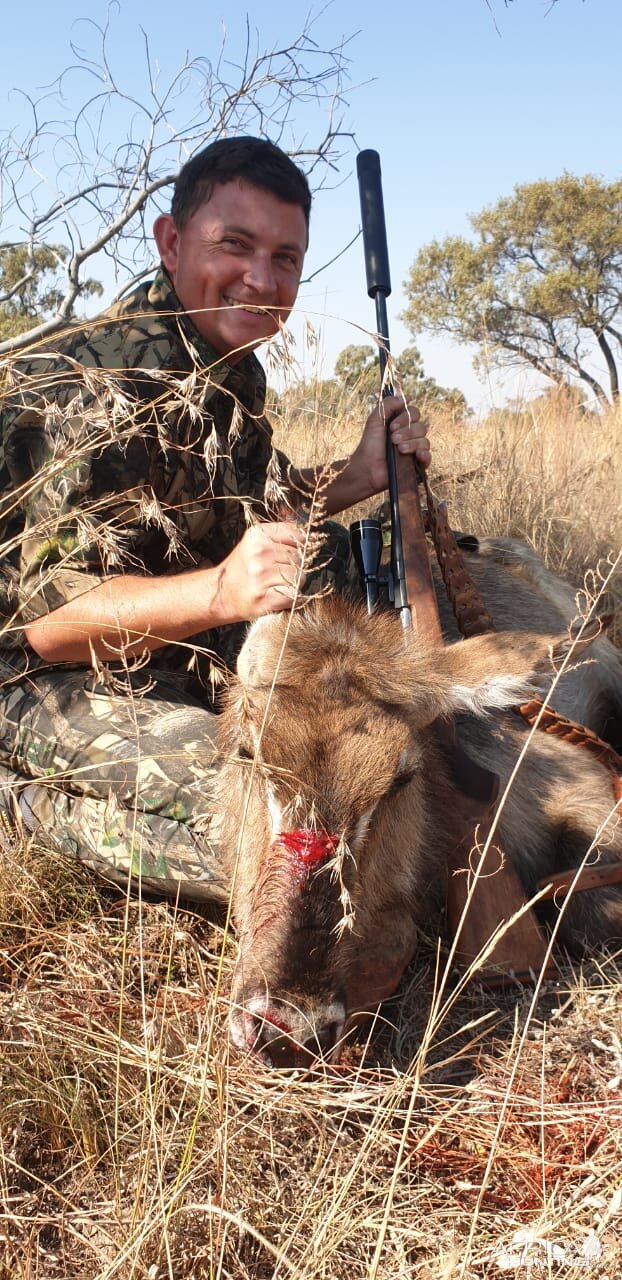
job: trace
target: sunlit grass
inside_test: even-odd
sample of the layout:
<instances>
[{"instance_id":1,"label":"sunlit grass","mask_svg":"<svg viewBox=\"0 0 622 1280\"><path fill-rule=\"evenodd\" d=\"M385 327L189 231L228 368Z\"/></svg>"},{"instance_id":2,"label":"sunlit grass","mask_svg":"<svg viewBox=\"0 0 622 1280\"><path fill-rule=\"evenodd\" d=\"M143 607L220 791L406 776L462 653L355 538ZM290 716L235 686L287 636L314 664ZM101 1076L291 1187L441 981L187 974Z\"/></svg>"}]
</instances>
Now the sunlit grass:
<instances>
[{"instance_id":1,"label":"sunlit grass","mask_svg":"<svg viewBox=\"0 0 622 1280\"><path fill-rule=\"evenodd\" d=\"M620 956L602 956L563 967L559 986L547 985L534 1012L530 992L520 987L493 996L474 983L431 1025L429 1014L438 980L436 938L425 940L397 995L347 1049L340 1067L284 1074L231 1054L227 1042L228 984L235 958L235 939L223 933L224 920L123 896L29 839L17 836L0 850L0 1280L213 1278L326 1280L479 1278L526 1274L527 1258L546 1259L536 1274L607 1278L617 1275L622 1194L622 1052ZM526 537L551 565L582 588L586 574L619 545L619 413L593 419L562 403L542 402L476 426L434 422L435 468L455 528ZM308 406L289 408L278 425L279 443L301 463L352 448L366 408L357 397L326 406L310 388ZM554 1245L566 1261L550 1262Z\"/></svg>"}]
</instances>

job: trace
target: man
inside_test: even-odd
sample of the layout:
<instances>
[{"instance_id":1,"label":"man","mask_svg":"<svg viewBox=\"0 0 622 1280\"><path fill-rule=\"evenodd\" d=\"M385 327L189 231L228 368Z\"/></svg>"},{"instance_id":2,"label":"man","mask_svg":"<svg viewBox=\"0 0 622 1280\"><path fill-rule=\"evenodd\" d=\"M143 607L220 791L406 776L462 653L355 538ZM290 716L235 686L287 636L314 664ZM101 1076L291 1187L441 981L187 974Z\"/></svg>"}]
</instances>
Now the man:
<instances>
[{"instance_id":1,"label":"man","mask_svg":"<svg viewBox=\"0 0 622 1280\"><path fill-rule=\"evenodd\" d=\"M384 412L396 447L429 462L428 441L416 407L393 397L369 416L353 455L328 467L299 471L272 446L270 425L264 416L265 379L252 350L276 333L294 306L307 245L311 193L303 173L272 143L251 137L214 142L184 166L176 183L171 213L160 216L153 227L162 267L153 280L92 323L65 335L54 352L35 350L15 364L3 411L4 611L1 760L5 763L5 799L29 829L44 828L47 838L115 880L138 876L144 885L189 897L225 899L229 891L219 875L217 821L209 803L216 761L213 705L209 696L220 667L232 666L247 623L265 613L290 608L296 595L346 578L345 554L339 548L327 567L305 517L318 502L327 517L386 489Z\"/></svg>"}]
</instances>

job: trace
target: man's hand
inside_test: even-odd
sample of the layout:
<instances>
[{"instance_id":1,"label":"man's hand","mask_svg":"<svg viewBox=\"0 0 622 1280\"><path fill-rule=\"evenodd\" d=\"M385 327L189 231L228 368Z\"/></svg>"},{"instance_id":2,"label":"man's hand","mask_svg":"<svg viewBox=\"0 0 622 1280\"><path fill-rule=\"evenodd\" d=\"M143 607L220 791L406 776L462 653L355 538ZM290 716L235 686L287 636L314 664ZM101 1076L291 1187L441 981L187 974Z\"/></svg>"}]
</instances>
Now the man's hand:
<instances>
[{"instance_id":1,"label":"man's hand","mask_svg":"<svg viewBox=\"0 0 622 1280\"><path fill-rule=\"evenodd\" d=\"M303 555L315 551L314 537L305 527L289 521L259 525L246 531L240 543L221 564L163 576L120 575L112 577L25 627L25 637L38 654L47 662L90 662L93 652L106 661L118 660L188 638L208 629L242 621L250 621L270 612L283 611L295 600Z\"/></svg>"},{"instance_id":2,"label":"man's hand","mask_svg":"<svg viewBox=\"0 0 622 1280\"><path fill-rule=\"evenodd\" d=\"M428 423L423 420L416 404L404 401L402 397L388 396L379 403L368 417L359 444L352 455L350 466L369 478L369 495L380 493L388 487L388 479L386 463L386 440L387 426L392 442L402 454L414 454L425 468L429 465L431 454L427 431Z\"/></svg>"},{"instance_id":3,"label":"man's hand","mask_svg":"<svg viewBox=\"0 0 622 1280\"><path fill-rule=\"evenodd\" d=\"M423 420L416 405L394 395L383 399L368 417L359 443L349 459L334 462L332 466L335 477L323 492L324 514L331 516L388 489L388 478L386 462L386 441L387 425L392 440L400 453L415 455L422 465L428 467L431 457L429 440L426 433L428 424ZM311 468L298 473L298 482L312 493L320 468Z\"/></svg>"},{"instance_id":4,"label":"man's hand","mask_svg":"<svg viewBox=\"0 0 622 1280\"><path fill-rule=\"evenodd\" d=\"M290 607L295 597L299 583L306 530L292 521L284 521L257 525L247 530L240 542L218 568L218 589L215 603L222 602L223 621L253 620L268 613L281 611Z\"/></svg>"}]
</instances>

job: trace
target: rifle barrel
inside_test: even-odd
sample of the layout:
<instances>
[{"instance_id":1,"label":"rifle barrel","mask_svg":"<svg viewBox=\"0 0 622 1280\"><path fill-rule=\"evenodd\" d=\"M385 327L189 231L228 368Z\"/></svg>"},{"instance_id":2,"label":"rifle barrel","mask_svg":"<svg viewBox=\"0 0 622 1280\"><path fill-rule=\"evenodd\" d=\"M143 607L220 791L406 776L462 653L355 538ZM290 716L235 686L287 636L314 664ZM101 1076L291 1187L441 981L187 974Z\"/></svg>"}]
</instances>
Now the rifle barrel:
<instances>
[{"instance_id":1,"label":"rifle barrel","mask_svg":"<svg viewBox=\"0 0 622 1280\"><path fill-rule=\"evenodd\" d=\"M357 155L357 168L368 294L375 300L377 334L379 338L379 355L382 396L386 397L394 394L393 382L386 375L388 356L390 349L386 300L391 291L390 273L379 154L375 150L367 149ZM395 606L399 608L402 625L407 629L412 628L412 616L408 598L399 505L396 452L387 429L386 454L391 524L391 559L395 598Z\"/></svg>"}]
</instances>

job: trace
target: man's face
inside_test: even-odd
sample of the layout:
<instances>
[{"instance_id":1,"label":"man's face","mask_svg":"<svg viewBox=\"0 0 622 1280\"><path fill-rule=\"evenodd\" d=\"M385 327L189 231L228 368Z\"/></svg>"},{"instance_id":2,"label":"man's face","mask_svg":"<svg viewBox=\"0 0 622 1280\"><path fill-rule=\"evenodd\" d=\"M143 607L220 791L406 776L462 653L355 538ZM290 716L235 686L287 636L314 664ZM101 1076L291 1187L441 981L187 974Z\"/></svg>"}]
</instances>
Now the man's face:
<instances>
[{"instance_id":1,"label":"man's face","mask_svg":"<svg viewBox=\"0 0 622 1280\"><path fill-rule=\"evenodd\" d=\"M196 210L182 229L176 227L170 214L159 217L153 229L162 260L184 309L189 312L197 329L219 355L239 357L273 335L289 315L296 298L307 241L307 226L302 206L281 201L270 193L240 179L216 185L211 197Z\"/></svg>"}]
</instances>

